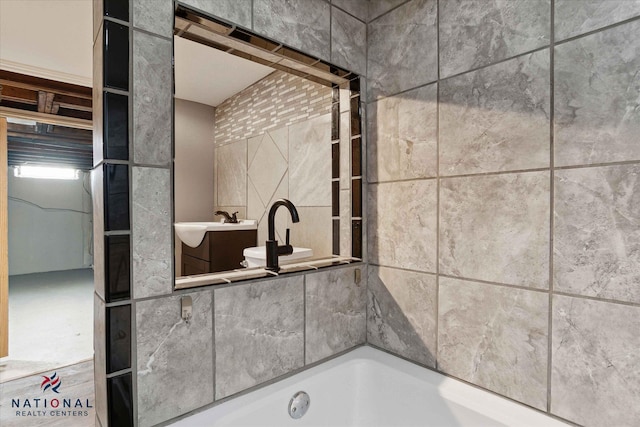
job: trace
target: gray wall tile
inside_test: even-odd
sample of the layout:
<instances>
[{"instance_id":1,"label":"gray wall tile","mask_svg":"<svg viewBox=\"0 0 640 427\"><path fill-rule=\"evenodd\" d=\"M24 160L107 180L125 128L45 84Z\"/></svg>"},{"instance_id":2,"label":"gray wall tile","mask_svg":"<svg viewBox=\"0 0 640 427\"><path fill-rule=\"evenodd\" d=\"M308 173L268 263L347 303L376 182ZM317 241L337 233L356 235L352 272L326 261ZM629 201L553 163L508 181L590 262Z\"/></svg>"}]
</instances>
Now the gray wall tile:
<instances>
[{"instance_id":1,"label":"gray wall tile","mask_svg":"<svg viewBox=\"0 0 640 427\"><path fill-rule=\"evenodd\" d=\"M437 85L433 84L368 104L368 148L367 153L369 182L435 177L437 173Z\"/></svg>"},{"instance_id":2,"label":"gray wall tile","mask_svg":"<svg viewBox=\"0 0 640 427\"><path fill-rule=\"evenodd\" d=\"M171 293L173 288L172 259L172 227L171 218L172 202L169 189L171 185L170 171L167 169L132 167L132 257L133 261L132 270L132 292L134 298L140 298Z\"/></svg>"},{"instance_id":3,"label":"gray wall tile","mask_svg":"<svg viewBox=\"0 0 640 427\"><path fill-rule=\"evenodd\" d=\"M640 133L640 113L637 90L629 90L638 84L637 71L640 67L640 20L565 43L555 48L555 156L557 166L584 164L640 159L640 145L637 138Z\"/></svg>"},{"instance_id":4,"label":"gray wall tile","mask_svg":"<svg viewBox=\"0 0 640 427\"><path fill-rule=\"evenodd\" d=\"M251 8L252 0L179 0L184 4L188 5L214 16L231 22L247 28L251 28L252 12Z\"/></svg>"},{"instance_id":5,"label":"gray wall tile","mask_svg":"<svg viewBox=\"0 0 640 427\"><path fill-rule=\"evenodd\" d=\"M435 367L436 359L436 314L437 296L436 277L432 275L383 267L369 266L367 321L367 341L371 344L387 350L429 367Z\"/></svg>"},{"instance_id":6,"label":"gray wall tile","mask_svg":"<svg viewBox=\"0 0 640 427\"><path fill-rule=\"evenodd\" d=\"M366 338L366 285L367 281L366 270L360 267L325 271L306 275L306 359L305 363L312 363L320 360L365 342ZM361 282L356 284L354 278L356 268L362 271Z\"/></svg>"},{"instance_id":7,"label":"gray wall tile","mask_svg":"<svg viewBox=\"0 0 640 427\"><path fill-rule=\"evenodd\" d=\"M435 180L414 181L374 184L369 186L368 203L368 226L369 258L370 262L387 266L404 268L428 272L436 272L436 246L437 232L436 223L437 201L437 188Z\"/></svg>"},{"instance_id":8,"label":"gray wall tile","mask_svg":"<svg viewBox=\"0 0 640 427\"><path fill-rule=\"evenodd\" d=\"M138 400L138 422L140 426L154 425L213 402L213 389L212 290L183 294L192 298L193 316L189 323L181 318L181 296L175 296L138 302L136 308L137 376Z\"/></svg>"},{"instance_id":9,"label":"gray wall tile","mask_svg":"<svg viewBox=\"0 0 640 427\"><path fill-rule=\"evenodd\" d=\"M640 308L597 301L555 295L553 302L553 340L551 386L551 413L586 426L637 426L640 419L640 407L637 400L640 395L640 354L638 350L640 346Z\"/></svg>"},{"instance_id":10,"label":"gray wall tile","mask_svg":"<svg viewBox=\"0 0 640 427\"><path fill-rule=\"evenodd\" d=\"M433 0L413 0L387 14L368 25L368 67L367 72L368 78L368 100L373 100L383 96L392 95L436 80L438 63L437 46L437 2Z\"/></svg>"},{"instance_id":11,"label":"gray wall tile","mask_svg":"<svg viewBox=\"0 0 640 427\"><path fill-rule=\"evenodd\" d=\"M287 373L304 365L304 341L303 276L296 276L215 290L215 311L216 385L215 392L217 400Z\"/></svg>"},{"instance_id":12,"label":"gray wall tile","mask_svg":"<svg viewBox=\"0 0 640 427\"><path fill-rule=\"evenodd\" d=\"M366 25L348 14L334 7L333 6L331 20L331 62L336 65L341 66L362 75L366 74Z\"/></svg>"},{"instance_id":13,"label":"gray wall tile","mask_svg":"<svg viewBox=\"0 0 640 427\"><path fill-rule=\"evenodd\" d=\"M517 55L550 44L550 0L514 0L510 1L492 0L447 0L440 3L440 75L446 77Z\"/></svg>"},{"instance_id":14,"label":"gray wall tile","mask_svg":"<svg viewBox=\"0 0 640 427\"><path fill-rule=\"evenodd\" d=\"M167 37L172 37L173 31L173 0L133 0L133 23L134 27L138 28Z\"/></svg>"},{"instance_id":15,"label":"gray wall tile","mask_svg":"<svg viewBox=\"0 0 640 427\"><path fill-rule=\"evenodd\" d=\"M548 167L550 146L549 142L550 88L549 49L540 51L446 80L440 82L440 174L452 175Z\"/></svg>"},{"instance_id":16,"label":"gray wall tile","mask_svg":"<svg viewBox=\"0 0 640 427\"><path fill-rule=\"evenodd\" d=\"M319 117L299 123L294 124L289 127L289 194L293 203L297 206L331 206L331 115L324 115Z\"/></svg>"},{"instance_id":17,"label":"gray wall tile","mask_svg":"<svg viewBox=\"0 0 640 427\"><path fill-rule=\"evenodd\" d=\"M366 0L331 0L332 5L336 6L349 13L364 22L368 21L369 6L370 2Z\"/></svg>"},{"instance_id":18,"label":"gray wall tile","mask_svg":"<svg viewBox=\"0 0 640 427\"><path fill-rule=\"evenodd\" d=\"M526 173L443 179L441 183L440 206L440 273L455 276L537 288L547 288L549 275L549 233L550 185L549 172Z\"/></svg>"},{"instance_id":19,"label":"gray wall tile","mask_svg":"<svg viewBox=\"0 0 640 427\"><path fill-rule=\"evenodd\" d=\"M369 0L369 20L372 20L387 12L403 3L407 2L407 0ZM346 1L354 1L352 0L343 0Z\"/></svg>"},{"instance_id":20,"label":"gray wall tile","mask_svg":"<svg viewBox=\"0 0 640 427\"><path fill-rule=\"evenodd\" d=\"M172 116L172 42L167 40L136 31L133 31L133 159L137 164L166 165L171 161Z\"/></svg>"},{"instance_id":21,"label":"gray wall tile","mask_svg":"<svg viewBox=\"0 0 640 427\"><path fill-rule=\"evenodd\" d=\"M555 171L554 274L554 290L588 296L640 303L640 216L640 165L622 165L615 166Z\"/></svg>"},{"instance_id":22,"label":"gray wall tile","mask_svg":"<svg viewBox=\"0 0 640 427\"><path fill-rule=\"evenodd\" d=\"M326 60L330 60L330 5L323 0L307 0L303 2L287 0L253 0L254 24L254 30L269 37L310 54Z\"/></svg>"},{"instance_id":23,"label":"gray wall tile","mask_svg":"<svg viewBox=\"0 0 640 427\"><path fill-rule=\"evenodd\" d=\"M441 278L439 291L438 368L447 373L545 411L547 396L548 294L544 293L446 278Z\"/></svg>"},{"instance_id":24,"label":"gray wall tile","mask_svg":"<svg viewBox=\"0 0 640 427\"><path fill-rule=\"evenodd\" d=\"M247 140L243 139L233 143L222 146L216 147L215 152L215 157L217 164L216 181L215 186L217 190L217 204L221 206L247 206Z\"/></svg>"},{"instance_id":25,"label":"gray wall tile","mask_svg":"<svg viewBox=\"0 0 640 427\"><path fill-rule=\"evenodd\" d=\"M555 0L555 40L558 41L594 30L640 15L640 0Z\"/></svg>"}]
</instances>

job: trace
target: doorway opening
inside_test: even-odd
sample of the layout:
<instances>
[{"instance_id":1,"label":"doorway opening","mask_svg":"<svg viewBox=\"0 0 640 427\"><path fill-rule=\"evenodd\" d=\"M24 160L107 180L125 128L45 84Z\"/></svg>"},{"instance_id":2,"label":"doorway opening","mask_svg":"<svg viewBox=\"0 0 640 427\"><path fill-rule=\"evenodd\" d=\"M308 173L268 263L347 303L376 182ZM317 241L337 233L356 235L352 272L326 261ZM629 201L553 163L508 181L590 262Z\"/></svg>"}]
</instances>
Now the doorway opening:
<instances>
[{"instance_id":1,"label":"doorway opening","mask_svg":"<svg viewBox=\"0 0 640 427\"><path fill-rule=\"evenodd\" d=\"M8 355L0 359L0 384L31 375L53 372L63 367L93 360L93 227L90 171L93 163L92 110L92 88L84 87L0 70L0 116L6 119L5 170L6 196L4 200L8 219L5 234L8 251Z\"/></svg>"}]
</instances>

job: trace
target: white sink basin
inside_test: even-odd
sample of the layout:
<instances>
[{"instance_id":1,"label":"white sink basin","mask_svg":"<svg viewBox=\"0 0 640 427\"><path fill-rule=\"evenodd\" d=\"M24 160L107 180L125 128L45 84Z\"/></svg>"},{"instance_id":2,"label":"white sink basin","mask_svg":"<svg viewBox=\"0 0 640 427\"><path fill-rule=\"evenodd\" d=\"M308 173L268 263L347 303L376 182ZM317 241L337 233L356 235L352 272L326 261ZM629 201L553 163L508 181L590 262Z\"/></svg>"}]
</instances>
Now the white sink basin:
<instances>
[{"instance_id":1,"label":"white sink basin","mask_svg":"<svg viewBox=\"0 0 640 427\"><path fill-rule=\"evenodd\" d=\"M225 231L248 230L253 230L257 229L257 220L241 220L237 223L209 222L179 222L174 224L176 233L182 242L191 247L195 247L199 246L203 239L207 231Z\"/></svg>"},{"instance_id":2,"label":"white sink basin","mask_svg":"<svg viewBox=\"0 0 640 427\"><path fill-rule=\"evenodd\" d=\"M243 254L247 263L247 267L262 267L266 266L266 246L260 246L258 247L253 247L244 249ZM278 258L279 265L284 265L298 262L305 259L313 257L313 253L312 249L307 248L293 247L293 253L289 255L280 255Z\"/></svg>"}]
</instances>

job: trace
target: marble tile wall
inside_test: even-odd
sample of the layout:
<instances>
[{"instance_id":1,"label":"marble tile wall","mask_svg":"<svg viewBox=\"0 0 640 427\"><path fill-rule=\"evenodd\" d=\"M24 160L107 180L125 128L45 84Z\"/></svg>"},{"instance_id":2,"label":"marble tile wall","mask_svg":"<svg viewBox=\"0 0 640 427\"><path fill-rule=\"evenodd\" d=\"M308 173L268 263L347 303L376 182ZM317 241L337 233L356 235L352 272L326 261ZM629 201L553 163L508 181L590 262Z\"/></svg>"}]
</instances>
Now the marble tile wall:
<instances>
[{"instance_id":1,"label":"marble tile wall","mask_svg":"<svg viewBox=\"0 0 640 427\"><path fill-rule=\"evenodd\" d=\"M168 297L142 301L136 304L137 354L138 426L151 426L171 418L178 414L190 411L213 402L213 327L212 308L213 291L209 289ZM193 317L187 322L181 317L181 300L183 296L192 297ZM172 390L171 399L167 398L167 389Z\"/></svg>"},{"instance_id":2,"label":"marble tile wall","mask_svg":"<svg viewBox=\"0 0 640 427\"><path fill-rule=\"evenodd\" d=\"M289 213L284 209L279 210L276 216L276 239L282 242L286 237L286 229L291 228L291 245L313 249L315 257L332 256L331 165L331 114L321 116L280 128L266 130L256 129L258 135L229 144L216 147L217 179L214 183L216 194L216 209L227 207L245 214L240 217L258 220L258 244L262 246L268 237L268 212L272 204L280 198L290 199L296 206L300 217L300 223L292 224Z\"/></svg>"},{"instance_id":3,"label":"marble tile wall","mask_svg":"<svg viewBox=\"0 0 640 427\"><path fill-rule=\"evenodd\" d=\"M366 265L356 267L348 266L335 269L255 282L249 282L221 288L205 288L168 296L136 302L137 380L137 421L140 426L156 425L196 409L303 368L307 365L341 353L364 343L366 335ZM181 299L184 295L192 297L193 317L188 323L181 318ZM361 281L356 284L354 272L361 269Z\"/></svg>"},{"instance_id":4,"label":"marble tile wall","mask_svg":"<svg viewBox=\"0 0 640 427\"><path fill-rule=\"evenodd\" d=\"M128 13L115 17L106 16L104 8L112 0L94 0L94 47L96 160L91 182L96 196L94 213L96 268L95 340L96 352L96 406L99 425L143 426L160 424L229 395L305 366L305 345L309 346L308 361L318 361L364 343L366 335L365 312L366 266L339 268L329 274L319 273L300 274L258 283L247 282L233 287L173 292L171 255L173 250L171 197L172 139L172 54L173 0L121 0L116 5L128 4ZM366 69L366 19L324 0L311 0L293 3L283 0L185 0L180 1L202 12L255 31L287 45L361 73ZM102 159L102 91L109 91L129 98L129 159ZM100 258L105 254L105 235L131 235L131 298L123 301L105 302L105 267ZM125 312L131 313L131 366L107 376L105 366L110 355L106 341L109 310L117 306L126 306ZM103 88L104 25L107 20L128 34L128 55L120 49L118 58L131 58L131 64L109 63L109 70L117 70L122 80L117 88ZM223 194L218 204L222 207L237 206L246 215L251 192L247 173L249 156L258 154L259 144L244 136L232 140L245 139L238 158L245 161L244 176L228 185L246 189L242 205L229 194ZM107 206L109 201L103 192L105 163L127 172L128 192L118 193L119 206ZM120 218L128 229L103 231L106 208L130 213L130 218ZM288 128L283 132L274 126L269 135L271 143L288 159ZM193 297L194 316L188 323L181 318L180 298L184 295ZM237 363L239 351L255 369L242 375ZM363 280L357 285L353 282L356 268L364 269ZM289 193L288 186L278 185L272 196ZM318 316L333 319L327 324L317 321ZM117 407L125 408L120 415L114 412ZM305 294L306 279L311 286ZM308 323L304 307L310 311ZM272 348L276 353L259 351ZM322 99L322 92L313 95ZM234 324L225 326L226 319Z\"/></svg>"},{"instance_id":5,"label":"marble tile wall","mask_svg":"<svg viewBox=\"0 0 640 427\"><path fill-rule=\"evenodd\" d=\"M358 34L366 20L368 104L384 116L370 115L367 128L379 132L369 163L382 165L370 176L367 225L371 265L367 293L367 337L369 343L583 425L637 425L640 419L635 403L640 392L637 328L638 238L637 132L640 121L636 89L639 52L637 0L525 0L501 1L373 0L364 11L337 1L309 0L288 8L286 0L183 0L200 9L330 61L354 63L337 65L362 69L361 38L345 41L343 32ZM186 338L186 326L176 318L177 295L166 295L161 279L137 275L133 280L133 366L117 375L134 375L133 411L136 425L163 422L192 410L173 394L154 395L153 383L184 384L179 364L170 363L168 349L209 334L214 352L226 345L265 345L282 349L282 358L264 360L264 369L225 382L218 391L216 365L226 360L212 360L211 374L202 379L198 404L281 373L277 366L304 367L304 345L313 348L308 360L341 350L332 331L343 330L350 343L363 339L355 327L361 314L341 317L343 312L362 309L362 302L308 305L307 324L284 314L264 323L263 335L252 335L262 324L245 312L227 338L214 341L216 306L232 314L238 311L224 296L238 292L241 299L235 305L252 304L257 314L273 308L256 298L262 291L266 302L278 295L290 302L298 314L306 299L329 298L338 273L314 283L311 274L272 281L275 286L263 290L262 282L197 292L199 323ZM170 170L171 130L165 122L171 51L167 28L169 9L148 0L130 0L132 65L130 128L132 144L130 168L157 169L160 177ZM143 173L130 180L138 193L132 203L131 234L148 226L140 213L147 206L162 207L171 190L160 181L147 185ZM401 124L404 116L394 116L405 100L429 99L428 86L435 89L436 105L424 107L415 127ZM469 236L442 233L444 222L472 223ZM141 267L150 251L144 239L131 241ZM318 330L309 320L321 315L331 317L331 330ZM409 146L415 136L421 149L396 151L386 137ZM96 318L96 346L104 345L104 318ZM104 374L97 370L97 399L104 400ZM359 299L362 292L347 282L340 291ZM145 339L159 331L166 331L160 346ZM445 236L449 254L456 254L460 244L465 256L444 258ZM171 252L171 239L158 244L159 253ZM498 215L478 210L485 198ZM287 323L286 337L278 337L274 327ZM95 210L95 224L103 224L103 211ZM160 223L171 222L171 213L159 214ZM399 165L385 169L384 155ZM101 13L96 13L96 34L100 34ZM530 265L517 269L524 257L530 257ZM103 426L106 408L97 404ZM151 413L166 404L170 410ZM168 318L150 323L146 318Z\"/></svg>"},{"instance_id":6,"label":"marble tile wall","mask_svg":"<svg viewBox=\"0 0 640 427\"><path fill-rule=\"evenodd\" d=\"M368 215L369 265L367 343L581 425L638 425L640 418L635 402L640 392L640 374L637 357L640 268L640 115L637 71L640 67L640 1L635 0L391 1L376 0L369 3L368 42Z\"/></svg>"}]
</instances>

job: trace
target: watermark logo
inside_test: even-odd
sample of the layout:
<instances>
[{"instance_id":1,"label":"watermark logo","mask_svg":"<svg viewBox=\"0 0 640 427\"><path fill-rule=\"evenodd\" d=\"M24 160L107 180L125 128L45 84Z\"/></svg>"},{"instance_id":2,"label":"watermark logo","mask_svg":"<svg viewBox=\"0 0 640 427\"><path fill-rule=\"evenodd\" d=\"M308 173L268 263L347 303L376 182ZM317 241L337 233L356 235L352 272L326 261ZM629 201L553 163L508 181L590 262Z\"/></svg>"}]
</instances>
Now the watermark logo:
<instances>
[{"instance_id":1,"label":"watermark logo","mask_svg":"<svg viewBox=\"0 0 640 427\"><path fill-rule=\"evenodd\" d=\"M44 380L41 384L40 388L42 389L43 393L47 390L50 389L55 393L59 393L59 389L61 385L61 381L60 377L57 376L57 372L53 372L55 373L50 377L46 376L43 376Z\"/></svg>"},{"instance_id":2,"label":"watermark logo","mask_svg":"<svg viewBox=\"0 0 640 427\"><path fill-rule=\"evenodd\" d=\"M69 388L61 389L61 376L56 372L49 376L43 375L30 377L28 381L33 381L33 388L30 393L27 391L25 396L15 397L1 396L0 410L4 411L6 399L11 401L10 407L16 417L25 418L62 417L68 418L73 417L88 417L93 416L93 406L90 399L77 396L70 395ZM37 393L36 388L39 382L41 392ZM10 406L6 403L6 407ZM54 395L50 394L53 391ZM41 376L43 380L39 379Z\"/></svg>"}]
</instances>

